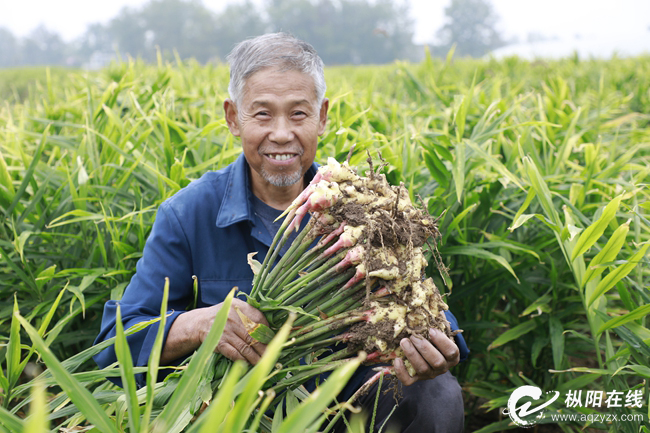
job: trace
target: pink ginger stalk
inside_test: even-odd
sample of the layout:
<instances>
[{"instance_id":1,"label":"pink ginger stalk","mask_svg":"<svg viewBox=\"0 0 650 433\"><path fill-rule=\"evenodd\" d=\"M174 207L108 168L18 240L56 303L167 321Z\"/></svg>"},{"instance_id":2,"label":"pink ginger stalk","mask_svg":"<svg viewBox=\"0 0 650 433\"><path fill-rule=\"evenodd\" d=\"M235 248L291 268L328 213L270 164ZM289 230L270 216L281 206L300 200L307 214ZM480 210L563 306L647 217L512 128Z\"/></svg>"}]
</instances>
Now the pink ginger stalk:
<instances>
[{"instance_id":1,"label":"pink ginger stalk","mask_svg":"<svg viewBox=\"0 0 650 433\"><path fill-rule=\"evenodd\" d=\"M332 338L334 338L341 341L342 342L348 342L352 334L349 332L345 332L343 333L338 335L334 337Z\"/></svg>"},{"instance_id":2,"label":"pink ginger stalk","mask_svg":"<svg viewBox=\"0 0 650 433\"><path fill-rule=\"evenodd\" d=\"M292 220L287 229L288 233L294 229L298 230L301 222L305 215L309 212L319 212L332 206L337 200L337 194L333 191L329 190L326 185L317 185L309 194L307 199L305 201L295 212L295 216Z\"/></svg>"},{"instance_id":3,"label":"pink ginger stalk","mask_svg":"<svg viewBox=\"0 0 650 433\"><path fill-rule=\"evenodd\" d=\"M342 289L346 289L353 286L358 282L362 280L366 276L365 265L364 267L362 263L361 265L357 266L355 275L342 287Z\"/></svg>"},{"instance_id":4,"label":"pink ginger stalk","mask_svg":"<svg viewBox=\"0 0 650 433\"><path fill-rule=\"evenodd\" d=\"M355 227L347 226L344 229L344 233L340 235L339 240L321 254L317 259L328 257L343 248L347 248L356 245L358 239L362 233L364 226Z\"/></svg>"},{"instance_id":5,"label":"pink ginger stalk","mask_svg":"<svg viewBox=\"0 0 650 433\"><path fill-rule=\"evenodd\" d=\"M353 395L347 402L355 401L361 396L368 392L370 388L374 383L378 382L381 377L389 375L394 374L394 367L381 366L383 367L375 367L374 370L378 372L375 374L362 385Z\"/></svg>"},{"instance_id":6,"label":"pink ginger stalk","mask_svg":"<svg viewBox=\"0 0 650 433\"><path fill-rule=\"evenodd\" d=\"M333 238L343 233L346 224L347 223L343 222L339 225L339 227L332 231L329 235L324 238L321 239L318 244L317 247L321 247L328 244Z\"/></svg>"},{"instance_id":7,"label":"pink ginger stalk","mask_svg":"<svg viewBox=\"0 0 650 433\"><path fill-rule=\"evenodd\" d=\"M363 246L359 245L348 251L348 252L342 261L338 263L335 267L337 272L348 268L349 266L356 265L362 262L363 258L364 250Z\"/></svg>"},{"instance_id":8,"label":"pink ginger stalk","mask_svg":"<svg viewBox=\"0 0 650 433\"><path fill-rule=\"evenodd\" d=\"M386 353L376 350L376 351L369 353L366 358L365 363L381 363L390 361L398 357L397 352L393 351Z\"/></svg>"},{"instance_id":9,"label":"pink ginger stalk","mask_svg":"<svg viewBox=\"0 0 650 433\"><path fill-rule=\"evenodd\" d=\"M363 321L370 321L375 312L374 308L371 309L363 311L362 315L361 317Z\"/></svg>"}]
</instances>

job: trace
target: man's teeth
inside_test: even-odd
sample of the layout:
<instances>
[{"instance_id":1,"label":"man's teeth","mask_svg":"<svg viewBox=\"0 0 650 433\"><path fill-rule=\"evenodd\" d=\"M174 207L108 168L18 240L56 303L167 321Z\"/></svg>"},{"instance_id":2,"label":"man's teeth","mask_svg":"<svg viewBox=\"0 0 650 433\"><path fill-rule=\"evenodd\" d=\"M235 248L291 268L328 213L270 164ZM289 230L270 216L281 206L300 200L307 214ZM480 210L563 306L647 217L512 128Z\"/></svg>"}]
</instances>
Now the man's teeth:
<instances>
[{"instance_id":1,"label":"man's teeth","mask_svg":"<svg viewBox=\"0 0 650 433\"><path fill-rule=\"evenodd\" d=\"M295 155L291 154L272 154L271 153L270 158L280 161L284 161L289 159L293 157Z\"/></svg>"}]
</instances>

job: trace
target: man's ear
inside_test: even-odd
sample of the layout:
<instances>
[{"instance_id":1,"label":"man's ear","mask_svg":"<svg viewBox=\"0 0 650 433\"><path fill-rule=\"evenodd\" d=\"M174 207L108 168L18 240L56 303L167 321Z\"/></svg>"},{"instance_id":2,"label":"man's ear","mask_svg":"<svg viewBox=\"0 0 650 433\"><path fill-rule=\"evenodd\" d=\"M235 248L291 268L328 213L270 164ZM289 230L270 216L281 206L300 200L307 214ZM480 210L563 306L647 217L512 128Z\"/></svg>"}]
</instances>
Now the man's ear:
<instances>
[{"instance_id":1,"label":"man's ear","mask_svg":"<svg viewBox=\"0 0 650 433\"><path fill-rule=\"evenodd\" d=\"M240 136L240 131L238 121L238 115L237 108L234 102L230 99L226 99L224 102L224 106L225 118L229 129L231 133L235 136Z\"/></svg>"},{"instance_id":2,"label":"man's ear","mask_svg":"<svg viewBox=\"0 0 650 433\"><path fill-rule=\"evenodd\" d=\"M329 101L326 97L322 103L321 107L320 108L319 119L319 123L318 136L322 135L325 131L325 129L327 121L327 117L329 105Z\"/></svg>"}]
</instances>

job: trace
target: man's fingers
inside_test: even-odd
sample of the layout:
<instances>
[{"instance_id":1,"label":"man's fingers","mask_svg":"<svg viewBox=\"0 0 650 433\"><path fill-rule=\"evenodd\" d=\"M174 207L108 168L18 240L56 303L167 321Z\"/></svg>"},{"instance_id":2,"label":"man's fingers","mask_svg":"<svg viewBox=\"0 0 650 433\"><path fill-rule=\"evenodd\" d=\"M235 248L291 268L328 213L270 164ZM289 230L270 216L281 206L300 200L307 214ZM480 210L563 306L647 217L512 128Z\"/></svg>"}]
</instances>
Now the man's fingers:
<instances>
[{"instance_id":1,"label":"man's fingers","mask_svg":"<svg viewBox=\"0 0 650 433\"><path fill-rule=\"evenodd\" d=\"M220 341L217 346L216 351L233 361L242 360L246 361L253 365L260 361L261 356L248 344L236 336L232 336L231 338Z\"/></svg>"},{"instance_id":2,"label":"man's fingers","mask_svg":"<svg viewBox=\"0 0 650 433\"><path fill-rule=\"evenodd\" d=\"M459 363L460 357L460 353L458 347L455 342L446 336L442 331L433 328L429 330L430 339L442 355L447 360L451 367Z\"/></svg>"},{"instance_id":3,"label":"man's fingers","mask_svg":"<svg viewBox=\"0 0 650 433\"><path fill-rule=\"evenodd\" d=\"M253 343L251 343L251 347L261 356L264 354L267 347L267 345L262 343L258 341L253 341Z\"/></svg>"},{"instance_id":4,"label":"man's fingers","mask_svg":"<svg viewBox=\"0 0 650 433\"><path fill-rule=\"evenodd\" d=\"M394 361L394 366L395 374L402 384L406 386L409 386L416 382L416 379L410 376L408 372L402 359L397 357Z\"/></svg>"},{"instance_id":5,"label":"man's fingers","mask_svg":"<svg viewBox=\"0 0 650 433\"><path fill-rule=\"evenodd\" d=\"M228 343L220 341L216 347L215 351L221 354L227 358L233 361L242 360L246 359L241 355L237 349Z\"/></svg>"},{"instance_id":6,"label":"man's fingers","mask_svg":"<svg viewBox=\"0 0 650 433\"><path fill-rule=\"evenodd\" d=\"M242 324L238 324L232 328L234 328L235 335L245 342L248 345L253 348L253 350L259 354L261 357L266 349L267 345L259 342L253 339Z\"/></svg>"},{"instance_id":7,"label":"man's fingers","mask_svg":"<svg viewBox=\"0 0 650 433\"><path fill-rule=\"evenodd\" d=\"M258 358L263 355L266 349L267 345L259 342L253 339L244 327L243 325L235 327L235 334L249 347L260 356L256 357Z\"/></svg>"},{"instance_id":8,"label":"man's fingers","mask_svg":"<svg viewBox=\"0 0 650 433\"><path fill-rule=\"evenodd\" d=\"M405 338L400 341L400 346L404 353L405 357L409 360L415 371L415 377L412 377L406 369L403 359L399 358L395 359L394 364L395 375L405 386L409 386L421 379L432 378L447 371L452 366L456 365L459 361L460 354L457 345L443 333L436 329L431 329L429 332L431 342L422 337L414 335L409 338Z\"/></svg>"},{"instance_id":9,"label":"man's fingers","mask_svg":"<svg viewBox=\"0 0 650 433\"><path fill-rule=\"evenodd\" d=\"M234 343L234 347L238 350L245 360L254 365L260 360L260 356L249 344L242 340L239 340Z\"/></svg>"},{"instance_id":10,"label":"man's fingers","mask_svg":"<svg viewBox=\"0 0 650 433\"><path fill-rule=\"evenodd\" d=\"M257 355L262 356L266 349L267 345L260 343L253 339L237 314L235 314L237 317L233 324L233 330L236 335L252 348L252 349ZM258 323L263 323L268 324L261 312L245 303L253 313L251 317L249 309L240 308L240 311L250 319Z\"/></svg>"},{"instance_id":11,"label":"man's fingers","mask_svg":"<svg viewBox=\"0 0 650 433\"><path fill-rule=\"evenodd\" d=\"M418 374L427 375L431 375L432 372L445 372L448 368L447 360L445 358L435 346L430 342L419 336L413 336L409 339L420 355L424 365L414 365Z\"/></svg>"},{"instance_id":12,"label":"man's fingers","mask_svg":"<svg viewBox=\"0 0 650 433\"><path fill-rule=\"evenodd\" d=\"M244 326L240 323L234 324L232 331L234 331L234 335L230 336L228 339L231 345L235 347L245 360L252 364L255 364L259 361L260 357L263 353L264 348L252 348L255 341L248 333ZM258 353L258 349L262 351Z\"/></svg>"},{"instance_id":13,"label":"man's fingers","mask_svg":"<svg viewBox=\"0 0 650 433\"><path fill-rule=\"evenodd\" d=\"M235 334L235 335L245 342L245 343L249 345L253 343L255 341L254 340L250 335L244 326L240 323L239 323L232 327Z\"/></svg>"},{"instance_id":14,"label":"man's fingers","mask_svg":"<svg viewBox=\"0 0 650 433\"><path fill-rule=\"evenodd\" d=\"M259 323L263 324L267 326L269 325L268 322L263 314L258 310L251 306L247 304L248 308L244 311L245 313L249 318L257 323Z\"/></svg>"},{"instance_id":15,"label":"man's fingers","mask_svg":"<svg viewBox=\"0 0 650 433\"><path fill-rule=\"evenodd\" d=\"M217 347L216 351L222 354L232 360L244 360L252 364L256 364L264 353L266 349L266 345L256 341L251 337L240 315L247 316L243 318L250 326L254 326L254 323L268 323L260 311L240 300L233 300L233 308L229 311L229 315L225 330ZM247 317L251 322L246 321Z\"/></svg>"},{"instance_id":16,"label":"man's fingers","mask_svg":"<svg viewBox=\"0 0 650 433\"><path fill-rule=\"evenodd\" d=\"M405 354L406 358L409 360L415 371L417 375L427 375L430 373L431 367L419 352L414 345L410 339L405 338L401 340L400 345Z\"/></svg>"}]
</instances>

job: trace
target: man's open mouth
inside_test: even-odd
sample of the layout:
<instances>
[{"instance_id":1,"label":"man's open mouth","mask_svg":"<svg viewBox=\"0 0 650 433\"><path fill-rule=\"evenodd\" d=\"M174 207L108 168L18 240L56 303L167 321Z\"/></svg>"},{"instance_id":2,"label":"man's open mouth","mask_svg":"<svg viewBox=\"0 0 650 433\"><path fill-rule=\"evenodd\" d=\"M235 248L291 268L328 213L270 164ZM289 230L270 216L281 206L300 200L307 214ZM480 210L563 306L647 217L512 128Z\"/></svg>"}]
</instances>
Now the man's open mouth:
<instances>
[{"instance_id":1,"label":"man's open mouth","mask_svg":"<svg viewBox=\"0 0 650 433\"><path fill-rule=\"evenodd\" d=\"M278 154L280 153L276 154L267 154L266 156L277 161L285 161L297 156L297 154L291 153Z\"/></svg>"}]
</instances>

